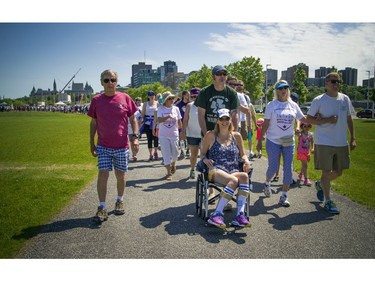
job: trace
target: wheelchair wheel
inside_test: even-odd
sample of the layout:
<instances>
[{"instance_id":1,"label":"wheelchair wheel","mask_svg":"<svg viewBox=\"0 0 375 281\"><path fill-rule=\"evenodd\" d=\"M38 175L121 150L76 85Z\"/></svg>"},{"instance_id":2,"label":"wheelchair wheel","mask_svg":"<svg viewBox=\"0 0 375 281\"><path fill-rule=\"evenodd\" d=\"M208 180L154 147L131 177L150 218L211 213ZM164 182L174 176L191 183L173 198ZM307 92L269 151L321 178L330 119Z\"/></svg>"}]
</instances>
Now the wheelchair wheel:
<instances>
[{"instance_id":1,"label":"wheelchair wheel","mask_svg":"<svg viewBox=\"0 0 375 281\"><path fill-rule=\"evenodd\" d=\"M201 217L202 215L203 209L202 211L203 203L203 188L204 184L203 182L203 178L202 174L199 174L197 178L196 189L196 210L197 216Z\"/></svg>"}]
</instances>

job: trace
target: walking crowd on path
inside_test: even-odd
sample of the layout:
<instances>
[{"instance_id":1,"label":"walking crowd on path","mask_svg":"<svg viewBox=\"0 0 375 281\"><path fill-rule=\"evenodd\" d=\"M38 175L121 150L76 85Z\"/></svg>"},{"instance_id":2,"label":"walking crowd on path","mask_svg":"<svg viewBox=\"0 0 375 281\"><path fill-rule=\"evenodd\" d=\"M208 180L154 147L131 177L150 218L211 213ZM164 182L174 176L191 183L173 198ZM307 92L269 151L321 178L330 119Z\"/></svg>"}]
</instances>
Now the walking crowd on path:
<instances>
[{"instance_id":1,"label":"walking crowd on path","mask_svg":"<svg viewBox=\"0 0 375 281\"><path fill-rule=\"evenodd\" d=\"M283 160L282 193L278 201L281 206L288 208L291 204L288 193L291 184L295 182L293 178L293 164L296 153L296 160L301 161L302 167L298 177L307 187L312 185L308 175L307 164L313 154L315 169L322 171L321 179L315 182L318 200L324 201L323 207L330 213L338 215L339 211L330 194L331 182L342 175L343 170L349 168L350 161L349 154L356 147L354 126L351 117L354 111L348 97L338 91L341 82L337 73L328 74L325 81L327 92L316 97L306 115L302 113L297 100L293 100L288 82L284 80L276 81L273 100L266 105L264 118L257 120L249 95L244 89L244 82L229 74L223 66L217 65L212 70L212 83L201 89L194 87L183 92L181 98L176 102L178 97L169 91L158 94L148 90L148 100L142 103L141 97L133 101L127 93L117 92L118 74L112 70L103 71L100 78L104 91L93 98L87 114L91 118L90 129L90 143L92 155L98 158L98 173L97 188L99 203L94 219L99 223L108 219L106 197L109 172L114 169L117 181L117 196L115 202L114 214L121 215L125 213L123 200L129 161L138 161L139 139L145 133L147 141L148 161L160 161L165 168L165 181L172 181L178 165L178 159L190 158L189 174L185 175L191 179L196 179L196 167L198 163L208 166L208 180L224 185L215 210L208 219L208 223L220 228L224 226L223 210L237 190L237 212L232 224L242 227L250 226L249 218L243 213L250 189L248 173L252 168L256 169L256 161L253 168L250 160L260 157L264 142L268 159L268 167L265 172L264 191L265 197L270 197L272 193L270 188L272 179L278 176L282 156ZM248 143L249 155L245 154L244 142ZM308 131L315 124L315 134ZM252 149L256 137L256 149L258 154ZM213 196L214 191L209 188L209 197ZM350 134L350 141L347 140L347 129ZM295 147L295 135L299 138ZM162 160L158 158L161 151Z\"/></svg>"}]
</instances>

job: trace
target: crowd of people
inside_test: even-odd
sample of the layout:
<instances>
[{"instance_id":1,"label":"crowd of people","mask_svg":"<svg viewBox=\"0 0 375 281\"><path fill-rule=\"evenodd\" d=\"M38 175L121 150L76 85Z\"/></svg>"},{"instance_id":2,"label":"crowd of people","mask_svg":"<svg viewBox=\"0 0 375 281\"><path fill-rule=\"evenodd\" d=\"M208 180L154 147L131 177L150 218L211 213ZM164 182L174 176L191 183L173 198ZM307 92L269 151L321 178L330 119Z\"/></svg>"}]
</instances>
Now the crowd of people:
<instances>
[{"instance_id":1,"label":"crowd of people","mask_svg":"<svg viewBox=\"0 0 375 281\"><path fill-rule=\"evenodd\" d=\"M289 207L288 189L293 182L293 164L295 160L300 161L302 167L297 179L303 184L311 187L312 183L308 176L308 163L313 153L315 169L322 170L322 177L315 182L318 200L324 201L324 209L331 213L338 214L339 210L330 195L331 182L341 175L343 170L349 168L349 149L355 149L355 134L351 116L353 109L347 96L337 91L340 81L337 73L330 73L326 78L326 92L313 100L310 110L304 115L291 94L290 87L287 81L281 79L275 84L274 99L267 104L263 118L256 119L254 107L242 81L230 75L224 66L218 65L212 69L212 83L201 89L194 87L188 91L183 91L180 98L168 91L163 93L147 92L148 100L142 103L142 99L138 97L133 100L126 94L115 91L119 77L114 70L105 70L101 75L101 82L104 89L103 93L94 97L87 113L91 117L90 130L91 155L98 158L98 188L99 206L94 219L100 222L107 220L106 194L109 171L115 170L118 194L115 203L115 214L120 215L124 213L123 198L129 160L138 161L139 139L146 135L147 141L148 161L160 160L166 171L165 180L172 181L173 175L178 167L178 160L186 157L190 159L189 179L196 179L195 171L198 159L209 168L209 179L224 185L215 210L208 219L208 223L220 228L225 227L223 211L235 192L238 191L237 212L232 222L236 226L245 227L250 225L249 219L244 214L244 207L250 191L248 172L252 168L250 160L260 157L264 141L268 160L268 167L265 172L264 193L266 197L272 197L271 180L278 175L281 157L283 174L281 195L278 202L282 207ZM244 143L248 143L249 155L245 154ZM347 128L350 134L349 145L346 136ZM240 159L243 164L243 171L238 165ZM315 124L315 134L309 131ZM96 133L99 137L96 145L94 140ZM210 189L209 193L211 197L214 191ZM295 146L295 136L299 138Z\"/></svg>"}]
</instances>

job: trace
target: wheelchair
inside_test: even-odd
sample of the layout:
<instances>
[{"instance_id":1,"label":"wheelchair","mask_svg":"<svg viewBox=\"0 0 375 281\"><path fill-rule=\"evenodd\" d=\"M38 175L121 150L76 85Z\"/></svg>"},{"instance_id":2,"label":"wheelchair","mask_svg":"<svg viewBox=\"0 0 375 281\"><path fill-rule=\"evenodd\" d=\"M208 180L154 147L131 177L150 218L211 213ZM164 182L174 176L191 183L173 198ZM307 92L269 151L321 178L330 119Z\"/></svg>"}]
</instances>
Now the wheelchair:
<instances>
[{"instance_id":1,"label":"wheelchair","mask_svg":"<svg viewBox=\"0 0 375 281\"><path fill-rule=\"evenodd\" d=\"M225 186L208 180L208 170L207 166L202 162L204 161L199 161L197 165L197 170L199 173L197 177L196 188L196 212L197 216L202 218L205 222L205 225L207 225L207 221L209 217L209 205L214 204L219 200L221 191L223 190ZM252 166L248 174L249 178L249 182L250 190L245 207L245 216L249 217L250 201L250 193L252 190L252 180L251 180L253 169ZM211 198L209 198L208 191L210 187L219 192L218 194ZM232 197L231 201L237 203L237 193ZM239 166L239 170L242 171L243 169L243 163L244 162L240 161Z\"/></svg>"}]
</instances>

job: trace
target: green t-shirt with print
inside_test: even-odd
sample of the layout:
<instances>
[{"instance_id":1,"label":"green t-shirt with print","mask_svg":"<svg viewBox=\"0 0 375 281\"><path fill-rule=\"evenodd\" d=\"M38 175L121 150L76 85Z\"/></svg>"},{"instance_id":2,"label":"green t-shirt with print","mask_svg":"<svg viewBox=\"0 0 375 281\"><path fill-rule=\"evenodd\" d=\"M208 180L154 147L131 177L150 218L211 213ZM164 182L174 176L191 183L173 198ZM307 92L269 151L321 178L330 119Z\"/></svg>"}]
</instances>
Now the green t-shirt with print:
<instances>
[{"instance_id":1,"label":"green t-shirt with print","mask_svg":"<svg viewBox=\"0 0 375 281\"><path fill-rule=\"evenodd\" d=\"M207 130L213 130L217 121L217 113L219 109L226 108L230 110L230 111L239 108L239 103L237 93L235 90L225 85L224 90L220 91L215 90L214 85L212 84L206 87L201 90L194 104L198 107L204 108L206 111L205 119L207 128Z\"/></svg>"}]
</instances>

